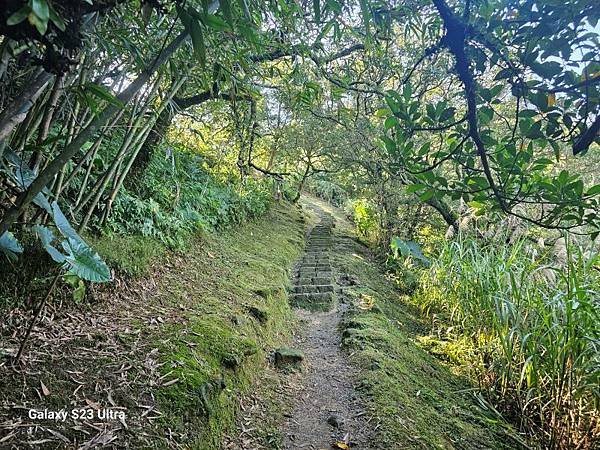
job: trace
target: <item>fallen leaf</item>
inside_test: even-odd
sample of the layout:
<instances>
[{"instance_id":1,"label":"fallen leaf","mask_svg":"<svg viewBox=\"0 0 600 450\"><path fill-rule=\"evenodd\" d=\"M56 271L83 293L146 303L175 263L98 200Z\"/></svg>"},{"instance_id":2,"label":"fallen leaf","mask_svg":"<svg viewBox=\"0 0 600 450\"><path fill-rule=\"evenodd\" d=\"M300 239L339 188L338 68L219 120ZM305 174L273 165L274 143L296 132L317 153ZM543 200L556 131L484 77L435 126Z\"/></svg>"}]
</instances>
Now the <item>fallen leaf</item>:
<instances>
[{"instance_id":1,"label":"fallen leaf","mask_svg":"<svg viewBox=\"0 0 600 450\"><path fill-rule=\"evenodd\" d=\"M42 381L40 379L40 383L43 395L46 396L50 395L50 391Z\"/></svg>"},{"instance_id":2,"label":"fallen leaf","mask_svg":"<svg viewBox=\"0 0 600 450\"><path fill-rule=\"evenodd\" d=\"M372 296L364 294L361 294L361 298L358 305L360 309L364 310L368 310L372 309L375 303L375 299Z\"/></svg>"},{"instance_id":3,"label":"fallen leaf","mask_svg":"<svg viewBox=\"0 0 600 450\"><path fill-rule=\"evenodd\" d=\"M179 380L179 378L176 378L162 384L163 387L169 386L174 384L178 382Z\"/></svg>"},{"instance_id":4,"label":"fallen leaf","mask_svg":"<svg viewBox=\"0 0 600 450\"><path fill-rule=\"evenodd\" d=\"M345 450L349 450L350 448L350 446L344 442L338 441L332 445L333 448Z\"/></svg>"}]
</instances>

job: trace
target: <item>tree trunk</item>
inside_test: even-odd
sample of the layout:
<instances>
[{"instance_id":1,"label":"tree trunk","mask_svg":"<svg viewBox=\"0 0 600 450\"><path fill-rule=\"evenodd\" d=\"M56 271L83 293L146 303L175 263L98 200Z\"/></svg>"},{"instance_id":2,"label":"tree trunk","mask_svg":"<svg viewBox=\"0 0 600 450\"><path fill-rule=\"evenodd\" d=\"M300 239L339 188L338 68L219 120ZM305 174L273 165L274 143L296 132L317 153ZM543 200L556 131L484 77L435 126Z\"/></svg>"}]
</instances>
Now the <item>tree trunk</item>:
<instances>
[{"instance_id":1,"label":"tree trunk","mask_svg":"<svg viewBox=\"0 0 600 450\"><path fill-rule=\"evenodd\" d=\"M42 158L42 151L41 146L48 136L58 101L63 91L63 84L65 76L62 75L55 79L49 101L45 108L40 130L38 134L37 141L38 148L33 154L29 163L30 168L36 173L39 169Z\"/></svg>"},{"instance_id":2,"label":"tree trunk","mask_svg":"<svg viewBox=\"0 0 600 450\"><path fill-rule=\"evenodd\" d=\"M309 164L308 163L305 171L300 182L297 193L293 200L291 201L296 204L299 200L305 183L309 176L311 165Z\"/></svg>"},{"instance_id":3,"label":"tree trunk","mask_svg":"<svg viewBox=\"0 0 600 450\"><path fill-rule=\"evenodd\" d=\"M33 78L31 82L27 84L23 91L19 95L3 112L0 116L0 141L6 139L13 129L24 120L38 98L47 86L48 82L52 79L53 75L40 69Z\"/></svg>"},{"instance_id":4,"label":"tree trunk","mask_svg":"<svg viewBox=\"0 0 600 450\"><path fill-rule=\"evenodd\" d=\"M446 203L441 200L435 199L433 198L425 202L430 206L439 212L448 225L452 226L455 231L458 232L459 226L457 220L457 216L449 207Z\"/></svg>"},{"instance_id":5,"label":"tree trunk","mask_svg":"<svg viewBox=\"0 0 600 450\"><path fill-rule=\"evenodd\" d=\"M129 177L127 178L126 187L134 190L141 180L153 156L155 151L161 144L175 116L174 111L170 108L166 107L160 114L153 126L148 136L137 155L131 166Z\"/></svg>"}]
</instances>

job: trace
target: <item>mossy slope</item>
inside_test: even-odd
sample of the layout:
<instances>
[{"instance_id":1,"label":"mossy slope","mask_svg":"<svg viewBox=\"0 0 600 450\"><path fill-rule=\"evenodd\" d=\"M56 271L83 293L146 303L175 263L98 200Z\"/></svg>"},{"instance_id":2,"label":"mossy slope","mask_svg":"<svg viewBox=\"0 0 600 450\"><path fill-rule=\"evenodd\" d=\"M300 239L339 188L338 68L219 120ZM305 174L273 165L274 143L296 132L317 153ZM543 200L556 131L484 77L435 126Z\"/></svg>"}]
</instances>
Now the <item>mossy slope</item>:
<instances>
[{"instance_id":1,"label":"mossy slope","mask_svg":"<svg viewBox=\"0 0 600 450\"><path fill-rule=\"evenodd\" d=\"M182 306L188 311L179 318L164 325L158 342L165 381L177 379L174 383L158 390L159 405L164 415L163 424L175 433L179 445L205 450L220 448L222 436L234 423L240 393L246 391L261 373L268 353L276 346L286 342L293 319L288 305L286 289L289 282L289 270L303 248L305 226L301 211L290 205L277 207L261 220L218 235L212 235L197 242L186 256L185 272L179 273L169 271L160 279L165 291L162 301Z\"/></svg>"}]
</instances>

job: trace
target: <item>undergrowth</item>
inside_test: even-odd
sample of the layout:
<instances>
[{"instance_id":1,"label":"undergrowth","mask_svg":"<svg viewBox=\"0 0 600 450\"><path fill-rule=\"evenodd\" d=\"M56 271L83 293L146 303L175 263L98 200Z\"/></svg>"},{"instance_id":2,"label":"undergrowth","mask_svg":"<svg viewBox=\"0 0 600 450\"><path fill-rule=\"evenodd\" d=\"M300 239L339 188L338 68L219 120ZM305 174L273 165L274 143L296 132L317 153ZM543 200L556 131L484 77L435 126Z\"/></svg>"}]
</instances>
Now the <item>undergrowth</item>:
<instances>
[{"instance_id":1,"label":"undergrowth","mask_svg":"<svg viewBox=\"0 0 600 450\"><path fill-rule=\"evenodd\" d=\"M598 411L600 400L600 328L598 253L586 253L570 244L564 262L543 255L534 257L526 250L527 242L521 239L510 246L491 244L486 245L472 239L461 237L444 245L428 270L423 270L413 300L431 319L439 344L432 347L447 355L454 351L478 381L484 394L503 414L545 447L556 448L596 448L600 443L600 417Z\"/></svg>"},{"instance_id":2,"label":"undergrowth","mask_svg":"<svg viewBox=\"0 0 600 450\"><path fill-rule=\"evenodd\" d=\"M242 184L233 180L219 181L203 168L201 157L185 151L179 151L169 158L156 154L135 191L123 191L115 202L111 216L101 229L103 233L126 235L140 235L157 239L167 246L176 249L182 249L198 231L211 231L225 228L262 215L267 211L272 199L271 181L248 179Z\"/></svg>"}]
</instances>

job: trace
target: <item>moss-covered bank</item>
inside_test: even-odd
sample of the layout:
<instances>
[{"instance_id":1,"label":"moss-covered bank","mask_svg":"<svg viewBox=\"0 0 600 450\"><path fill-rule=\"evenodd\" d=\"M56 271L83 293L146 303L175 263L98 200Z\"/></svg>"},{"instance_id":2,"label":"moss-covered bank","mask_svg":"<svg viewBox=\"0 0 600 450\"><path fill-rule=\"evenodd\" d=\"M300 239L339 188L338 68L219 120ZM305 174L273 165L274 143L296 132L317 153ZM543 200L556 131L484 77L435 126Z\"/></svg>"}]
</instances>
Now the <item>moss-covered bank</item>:
<instances>
[{"instance_id":1,"label":"moss-covered bank","mask_svg":"<svg viewBox=\"0 0 600 450\"><path fill-rule=\"evenodd\" d=\"M164 300L174 304L182 302L193 305L193 312L180 320L164 326L157 340L165 380L177 380L174 384L162 388L157 392L164 425L180 436L177 443L200 449L220 448L223 433L233 424L239 403L239 395L250 387L259 377L269 351L287 340L293 319L287 301L287 288L289 281L289 271L304 245L305 222L299 209L289 205L277 207L261 220L227 232L202 239L186 256L186 273L167 272L161 282L169 286L170 295Z\"/></svg>"}]
</instances>

